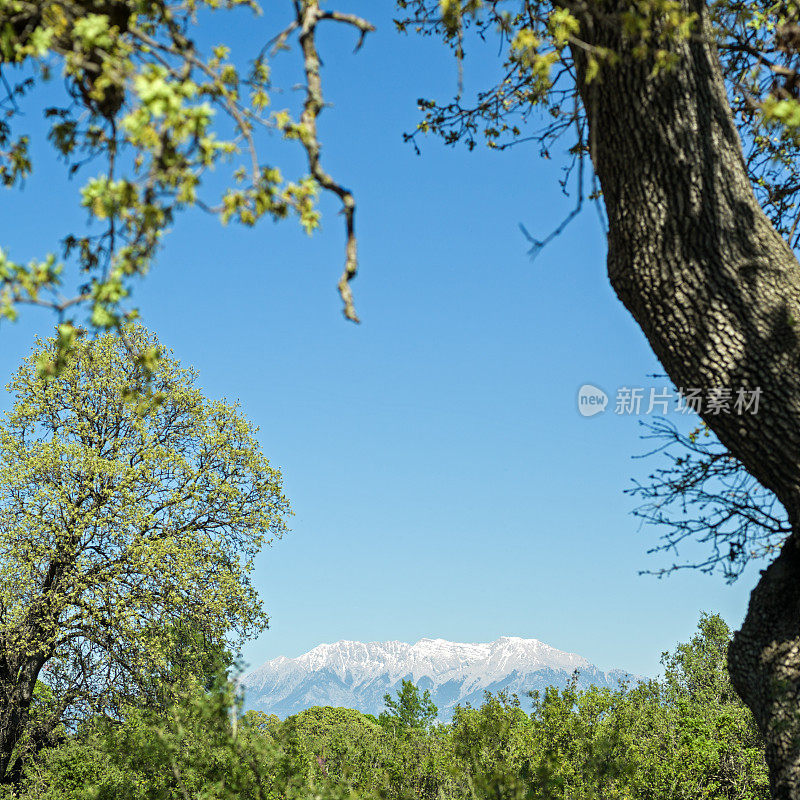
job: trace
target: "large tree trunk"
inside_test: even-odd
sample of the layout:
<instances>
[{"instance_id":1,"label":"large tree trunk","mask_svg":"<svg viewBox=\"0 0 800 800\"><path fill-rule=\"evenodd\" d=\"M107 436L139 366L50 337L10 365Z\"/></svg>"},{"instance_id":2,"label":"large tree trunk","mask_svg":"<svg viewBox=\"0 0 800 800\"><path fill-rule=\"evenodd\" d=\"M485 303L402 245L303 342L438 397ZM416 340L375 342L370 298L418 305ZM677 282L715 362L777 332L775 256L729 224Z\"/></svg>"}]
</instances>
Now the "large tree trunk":
<instances>
[{"instance_id":1,"label":"large tree trunk","mask_svg":"<svg viewBox=\"0 0 800 800\"><path fill-rule=\"evenodd\" d=\"M14 749L20 741L25 733L37 678L45 659L39 657L30 657L22 659L8 659L4 657L0 666L0 785L13 780L14 773L18 776L19 770L10 770Z\"/></svg>"},{"instance_id":2,"label":"large tree trunk","mask_svg":"<svg viewBox=\"0 0 800 800\"><path fill-rule=\"evenodd\" d=\"M800 264L759 207L749 181L703 4L690 3L701 19L692 39L671 45L680 57L676 67L653 76L650 58L636 58L620 34L620 26L608 4L590 4L581 10L567 1L582 21L581 37L593 45L609 47L623 55L617 65L602 68L596 80L586 83L586 51L574 46L580 92L589 124L591 154L608 213L608 274L615 291L641 327L675 386L761 390L759 413L702 415L721 441L762 484L773 491L786 508L795 532L752 593L748 614L729 651L729 665L736 690L751 709L765 738L773 797L800 798L800 496Z\"/></svg>"}]
</instances>

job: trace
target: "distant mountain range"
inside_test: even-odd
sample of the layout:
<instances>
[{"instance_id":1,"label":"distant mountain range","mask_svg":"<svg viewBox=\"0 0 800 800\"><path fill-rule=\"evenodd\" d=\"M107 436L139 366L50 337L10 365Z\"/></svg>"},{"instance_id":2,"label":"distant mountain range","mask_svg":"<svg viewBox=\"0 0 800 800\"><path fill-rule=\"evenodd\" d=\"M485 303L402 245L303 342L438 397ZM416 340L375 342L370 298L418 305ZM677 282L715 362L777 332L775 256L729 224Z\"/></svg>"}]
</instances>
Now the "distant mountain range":
<instances>
[{"instance_id":1,"label":"distant mountain range","mask_svg":"<svg viewBox=\"0 0 800 800\"><path fill-rule=\"evenodd\" d=\"M637 677L621 670L602 671L577 654L560 651L534 639L503 637L491 643L461 643L425 638L412 645L397 641L364 643L347 641L319 645L304 655L291 659L282 656L269 661L240 680L245 693L245 708L285 717L313 706L347 707L377 715L385 708L384 695L400 688L403 679L410 679L423 690L428 688L442 720L449 720L456 704L479 706L483 701L485 691L495 692L504 689L517 694L525 707L526 692L552 685L563 689L575 669L579 670L578 687L593 686L616 688L622 680L636 681Z\"/></svg>"}]
</instances>

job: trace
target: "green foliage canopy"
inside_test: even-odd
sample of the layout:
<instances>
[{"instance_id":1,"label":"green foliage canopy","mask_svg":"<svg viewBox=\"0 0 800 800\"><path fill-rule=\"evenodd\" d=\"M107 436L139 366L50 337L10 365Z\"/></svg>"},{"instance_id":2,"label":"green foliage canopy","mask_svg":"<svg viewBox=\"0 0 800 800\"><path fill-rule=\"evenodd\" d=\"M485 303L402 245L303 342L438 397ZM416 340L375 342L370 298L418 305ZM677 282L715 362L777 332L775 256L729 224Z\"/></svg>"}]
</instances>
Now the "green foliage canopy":
<instances>
[{"instance_id":1,"label":"green foliage canopy","mask_svg":"<svg viewBox=\"0 0 800 800\"><path fill-rule=\"evenodd\" d=\"M180 210L196 207L216 215L224 224L233 220L250 227L265 217L281 219L294 214L309 234L320 224L315 202L321 189L339 198L346 224L345 266L339 286L347 317L357 320L348 284L357 268L353 196L322 168L315 120L324 106L316 41L317 24L330 20L353 26L362 38L373 26L353 15L323 11L317 0L287 6L286 30L265 34L265 46L243 66L241 53L234 59L229 41L201 53L192 36L199 21L222 9L262 14L254 0L143 1L67 0L39 2L0 0L0 67L3 117L0 121L0 181L7 189L19 186L34 169L32 144L37 132L24 113L38 87L62 76L66 92L55 102L51 91L44 112L47 139L72 176L93 169L81 187L79 202L89 215L89 227L69 233L59 249L23 265L0 247L0 318L14 319L22 302L53 308L64 329L57 356L69 350L77 326L75 314L88 308L87 323L98 329L118 328L136 316L136 309L124 306L134 278L148 272L163 236ZM272 108L269 58L285 47L287 38L297 30L306 82L306 95L300 109ZM308 173L289 181L263 151L268 141L274 151L276 139L299 145L307 155ZM202 183L211 168L226 175L220 197L213 198ZM75 272L79 276L75 291L69 285Z\"/></svg>"},{"instance_id":2,"label":"green foliage canopy","mask_svg":"<svg viewBox=\"0 0 800 800\"><path fill-rule=\"evenodd\" d=\"M281 491L281 476L262 453L253 427L232 404L206 399L194 385L196 374L168 356L160 360L152 382L160 401L145 414L125 393L138 377L124 345L110 333L94 341L79 339L60 376L47 382L37 375L37 359L51 355L57 344L51 339L26 360L9 385L17 400L0 425L0 691L5 702L0 710L0 736L5 760L24 730L36 679L40 674L59 700L48 725L94 712L118 713L123 702L143 694L152 701L181 674L209 667L203 660L261 631L268 621L249 578L254 556L264 544L283 534L289 506ZM137 348L157 347L155 338L139 328L126 331Z\"/></svg>"},{"instance_id":3,"label":"green foliage canopy","mask_svg":"<svg viewBox=\"0 0 800 800\"><path fill-rule=\"evenodd\" d=\"M280 800L342 800L355 797L400 800L652 800L766 800L768 793L763 747L750 714L732 692L724 667L724 651L731 634L718 615L704 615L693 638L664 655L665 677L630 688L578 690L574 684L534 695L529 713L514 696L488 694L480 708L458 708L451 724L405 730L377 725L355 709L313 707L283 721L250 712L239 717L231 687L218 684L208 693L195 684L165 714L134 709L120 727L100 720L45 754L31 771L19 800L123 798L130 800Z\"/></svg>"}]
</instances>

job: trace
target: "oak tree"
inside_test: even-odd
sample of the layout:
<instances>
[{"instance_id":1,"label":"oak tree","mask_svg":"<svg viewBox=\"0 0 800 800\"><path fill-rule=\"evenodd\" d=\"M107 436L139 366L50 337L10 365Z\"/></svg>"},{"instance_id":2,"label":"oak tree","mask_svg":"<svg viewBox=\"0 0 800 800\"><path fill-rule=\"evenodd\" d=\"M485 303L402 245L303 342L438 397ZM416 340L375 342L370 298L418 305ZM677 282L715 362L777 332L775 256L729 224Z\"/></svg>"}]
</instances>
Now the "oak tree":
<instances>
[{"instance_id":1,"label":"oak tree","mask_svg":"<svg viewBox=\"0 0 800 800\"><path fill-rule=\"evenodd\" d=\"M39 343L39 350L28 357L9 384L16 401L0 425L0 779L15 780L27 755L37 750L58 725L73 725L90 714L117 718L124 703L164 704L184 674L201 676L216 667L222 653L261 631L268 621L249 577L255 555L265 543L283 534L289 505L281 490L281 476L262 453L254 428L231 403L206 399L195 385L196 373L165 353L151 378L156 402L144 414L139 396L129 394L138 370L118 337L108 334L93 341L79 337L59 377L48 380L37 374L37 360L51 356L57 345L54 339ZM37 683L47 685L54 699L46 714L31 712ZM126 330L137 349L159 346L154 337L140 328Z\"/></svg>"},{"instance_id":2,"label":"oak tree","mask_svg":"<svg viewBox=\"0 0 800 800\"><path fill-rule=\"evenodd\" d=\"M561 0L520 4L400 0L409 13L402 26L445 36L460 57L471 24L482 36L497 28L508 55L505 74L471 105L459 97L447 105L424 100L421 129L472 145L481 134L490 146L505 146L534 133L522 124L537 104L550 112L550 121L537 135L546 150L559 135L568 135L578 170L588 158L596 182L591 192L602 201L607 223L608 277L617 295L636 320L675 387L758 392L763 400L758 415L701 412L701 417L727 451L782 505L791 532L754 589L745 621L729 647L729 666L734 687L753 713L765 741L773 797L800 798L800 337L796 324L800 299L800 266L792 248L797 242L798 163L800 10L796 2L703 2L699 0Z\"/></svg>"}]
</instances>

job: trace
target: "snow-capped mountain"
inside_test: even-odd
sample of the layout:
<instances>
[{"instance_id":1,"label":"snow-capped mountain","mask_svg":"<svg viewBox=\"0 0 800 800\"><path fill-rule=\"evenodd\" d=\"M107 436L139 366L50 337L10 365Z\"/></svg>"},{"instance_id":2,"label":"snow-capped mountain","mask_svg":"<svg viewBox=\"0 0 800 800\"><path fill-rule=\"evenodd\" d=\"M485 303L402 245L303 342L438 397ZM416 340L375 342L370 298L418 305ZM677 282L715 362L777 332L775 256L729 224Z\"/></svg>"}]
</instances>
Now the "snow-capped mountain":
<instances>
[{"instance_id":1,"label":"snow-capped mountain","mask_svg":"<svg viewBox=\"0 0 800 800\"><path fill-rule=\"evenodd\" d=\"M285 717L312 706L332 706L347 707L377 715L384 709L384 694L394 694L404 679L410 679L423 690L428 689L443 721L449 719L456 704L481 705L485 691L497 692L503 688L518 695L525 706L526 692L552 685L563 689L575 669L579 670L578 686L585 687L592 685L615 688L621 680L637 677L620 670L603 672L577 654L560 651L534 639L503 637L491 643L460 643L424 638L413 645L397 641L364 643L347 641L319 645L304 655L291 659L282 656L267 662L241 679L245 695L245 708Z\"/></svg>"}]
</instances>

